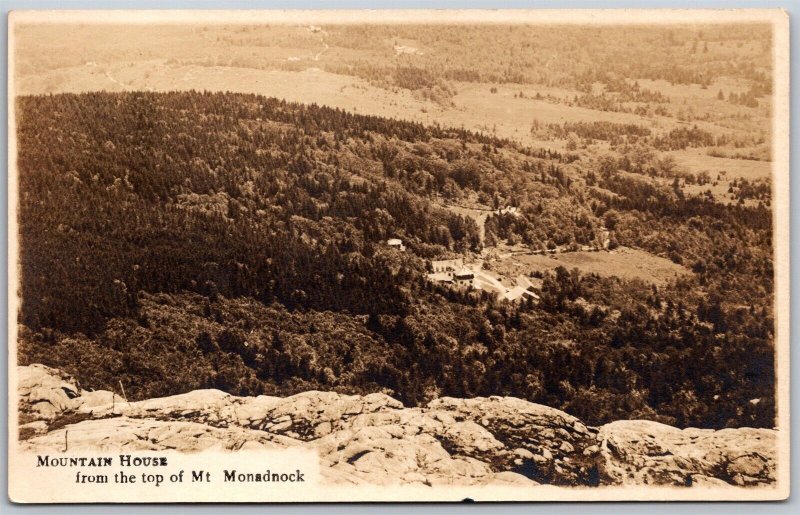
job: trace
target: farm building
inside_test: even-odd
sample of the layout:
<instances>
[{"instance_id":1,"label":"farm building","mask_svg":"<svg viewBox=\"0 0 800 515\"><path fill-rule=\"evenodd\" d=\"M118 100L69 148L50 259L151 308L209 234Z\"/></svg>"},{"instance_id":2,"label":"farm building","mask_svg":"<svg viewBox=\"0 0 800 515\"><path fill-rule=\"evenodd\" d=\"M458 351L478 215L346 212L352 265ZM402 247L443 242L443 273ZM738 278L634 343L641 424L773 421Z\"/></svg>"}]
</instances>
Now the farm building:
<instances>
[{"instance_id":1,"label":"farm building","mask_svg":"<svg viewBox=\"0 0 800 515\"><path fill-rule=\"evenodd\" d=\"M391 248L396 249L400 251L404 251L405 247L401 239L393 238L387 240L387 245Z\"/></svg>"},{"instance_id":2,"label":"farm building","mask_svg":"<svg viewBox=\"0 0 800 515\"><path fill-rule=\"evenodd\" d=\"M464 267L463 259L458 258L449 260L435 260L430 263L432 273L428 273L428 279L435 282L455 284L454 283L463 285L468 283L471 285L474 278L474 271Z\"/></svg>"},{"instance_id":3,"label":"farm building","mask_svg":"<svg viewBox=\"0 0 800 515\"><path fill-rule=\"evenodd\" d=\"M453 279L456 284L463 285L468 285L472 286L473 281L475 278L475 274L472 270L464 268L454 273Z\"/></svg>"}]
</instances>

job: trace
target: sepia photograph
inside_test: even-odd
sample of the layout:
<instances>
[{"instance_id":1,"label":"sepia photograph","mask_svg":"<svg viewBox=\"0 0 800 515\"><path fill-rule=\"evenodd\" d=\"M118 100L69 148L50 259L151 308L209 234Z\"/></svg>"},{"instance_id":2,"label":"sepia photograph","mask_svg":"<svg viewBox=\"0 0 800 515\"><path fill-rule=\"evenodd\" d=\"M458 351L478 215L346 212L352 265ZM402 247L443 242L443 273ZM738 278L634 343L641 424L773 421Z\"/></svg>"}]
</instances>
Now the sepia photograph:
<instances>
[{"instance_id":1,"label":"sepia photograph","mask_svg":"<svg viewBox=\"0 0 800 515\"><path fill-rule=\"evenodd\" d=\"M775 10L469 11L17 11L9 16L9 497L16 502L260 502L608 500L780 500L789 496L789 21L786 12Z\"/></svg>"}]
</instances>

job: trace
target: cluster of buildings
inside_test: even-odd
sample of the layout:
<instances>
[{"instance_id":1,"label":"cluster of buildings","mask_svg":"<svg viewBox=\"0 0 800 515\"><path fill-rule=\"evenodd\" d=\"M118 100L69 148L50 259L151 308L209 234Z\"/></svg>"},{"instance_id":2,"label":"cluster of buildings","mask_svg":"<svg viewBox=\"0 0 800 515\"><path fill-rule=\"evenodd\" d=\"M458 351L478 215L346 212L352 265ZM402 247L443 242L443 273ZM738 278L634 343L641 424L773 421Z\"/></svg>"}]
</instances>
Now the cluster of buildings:
<instances>
[{"instance_id":1,"label":"cluster of buildings","mask_svg":"<svg viewBox=\"0 0 800 515\"><path fill-rule=\"evenodd\" d=\"M507 280L513 286L507 286L494 274L487 270L483 270L482 262L466 264L462 257L444 260L430 260L430 271L427 275L428 280L437 283L450 285L454 287L494 292L500 298L511 301L530 298L535 300L539 300L537 292L541 288L533 283L531 279L523 275ZM611 233L606 227L600 227L597 233L595 243L591 246L585 245L579 250L586 251L609 250L611 241ZM388 247L400 251L404 251L405 247L401 239L393 238L386 241ZM508 214L519 216L518 208L512 206L497 209L498 214ZM549 249L551 250L527 251L534 254L557 253L561 249Z\"/></svg>"},{"instance_id":2,"label":"cluster of buildings","mask_svg":"<svg viewBox=\"0 0 800 515\"><path fill-rule=\"evenodd\" d=\"M447 260L437 260L431 261L431 267L432 273L427 274L430 281L448 283L459 285L472 285L476 275L474 270L464 266L463 259L458 258Z\"/></svg>"},{"instance_id":3,"label":"cluster of buildings","mask_svg":"<svg viewBox=\"0 0 800 515\"><path fill-rule=\"evenodd\" d=\"M465 265L461 258L446 260L435 260L430 263L432 272L428 274L428 279L434 282L447 284L457 287L464 287L470 289L489 291L506 300L513 301L530 298L538 301L539 297L533 290L534 286L528 278L522 275L514 279L515 284L511 288L505 285L489 271L483 270L481 262Z\"/></svg>"},{"instance_id":4,"label":"cluster of buildings","mask_svg":"<svg viewBox=\"0 0 800 515\"><path fill-rule=\"evenodd\" d=\"M506 300L513 301L530 298L538 301L539 297L535 292L536 287L531 280L523 275L516 276L513 281L514 285L510 287L505 285L489 271L483 269L482 262L466 264L462 257L444 260L431 260L430 265L431 272L427 275L429 281L460 288L489 291L494 293L499 297ZM387 246L398 251L404 251L405 247L401 239L393 238L386 241Z\"/></svg>"}]
</instances>

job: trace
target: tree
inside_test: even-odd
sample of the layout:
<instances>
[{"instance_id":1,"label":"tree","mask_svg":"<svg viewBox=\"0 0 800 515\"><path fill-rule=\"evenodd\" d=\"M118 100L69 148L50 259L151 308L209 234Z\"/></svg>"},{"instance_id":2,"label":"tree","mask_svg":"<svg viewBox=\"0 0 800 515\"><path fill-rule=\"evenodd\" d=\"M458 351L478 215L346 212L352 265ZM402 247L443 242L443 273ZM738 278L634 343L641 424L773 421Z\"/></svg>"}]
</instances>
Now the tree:
<instances>
[{"instance_id":1,"label":"tree","mask_svg":"<svg viewBox=\"0 0 800 515\"><path fill-rule=\"evenodd\" d=\"M196 338L195 342L202 352L205 354L216 352L219 348L208 333L206 331L202 331Z\"/></svg>"}]
</instances>

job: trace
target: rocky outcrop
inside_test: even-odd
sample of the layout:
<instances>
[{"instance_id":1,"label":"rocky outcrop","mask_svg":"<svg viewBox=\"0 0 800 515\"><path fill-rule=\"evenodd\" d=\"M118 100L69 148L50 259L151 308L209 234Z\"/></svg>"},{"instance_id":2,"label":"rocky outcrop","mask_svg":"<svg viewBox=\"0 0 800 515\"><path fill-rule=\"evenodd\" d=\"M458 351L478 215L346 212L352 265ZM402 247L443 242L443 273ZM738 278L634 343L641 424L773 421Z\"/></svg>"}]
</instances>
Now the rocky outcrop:
<instances>
[{"instance_id":1,"label":"rocky outcrop","mask_svg":"<svg viewBox=\"0 0 800 515\"><path fill-rule=\"evenodd\" d=\"M605 475L623 484L668 484L689 486L696 484L719 486L729 484L748 486L774 482L775 475L775 432L771 430L747 428L715 430L689 428L682 430L652 421L632 420L615 422L601 426L598 436L601 445L600 456Z\"/></svg>"},{"instance_id":2,"label":"rocky outcrop","mask_svg":"<svg viewBox=\"0 0 800 515\"><path fill-rule=\"evenodd\" d=\"M233 450L297 447L311 448L319 453L324 477L333 482L384 484L507 484L525 486L541 484L588 486L612 485L755 486L775 482L775 431L766 429L682 430L649 421L618 421L594 429L562 411L510 397L462 399L440 398L423 407L406 408L398 401L382 394L359 396L313 391L287 397L236 397L217 390L200 390L181 395L129 403L112 392L81 390L73 377L42 365L19 367L20 436L23 449L37 452L87 449L108 451L127 450L175 450L188 452L214 448Z\"/></svg>"},{"instance_id":3,"label":"rocky outcrop","mask_svg":"<svg viewBox=\"0 0 800 515\"><path fill-rule=\"evenodd\" d=\"M38 364L28 366L18 367L18 390L22 413L30 416L35 420L51 420L56 416L79 405L83 400L74 400L82 394L74 378L63 372Z\"/></svg>"}]
</instances>

